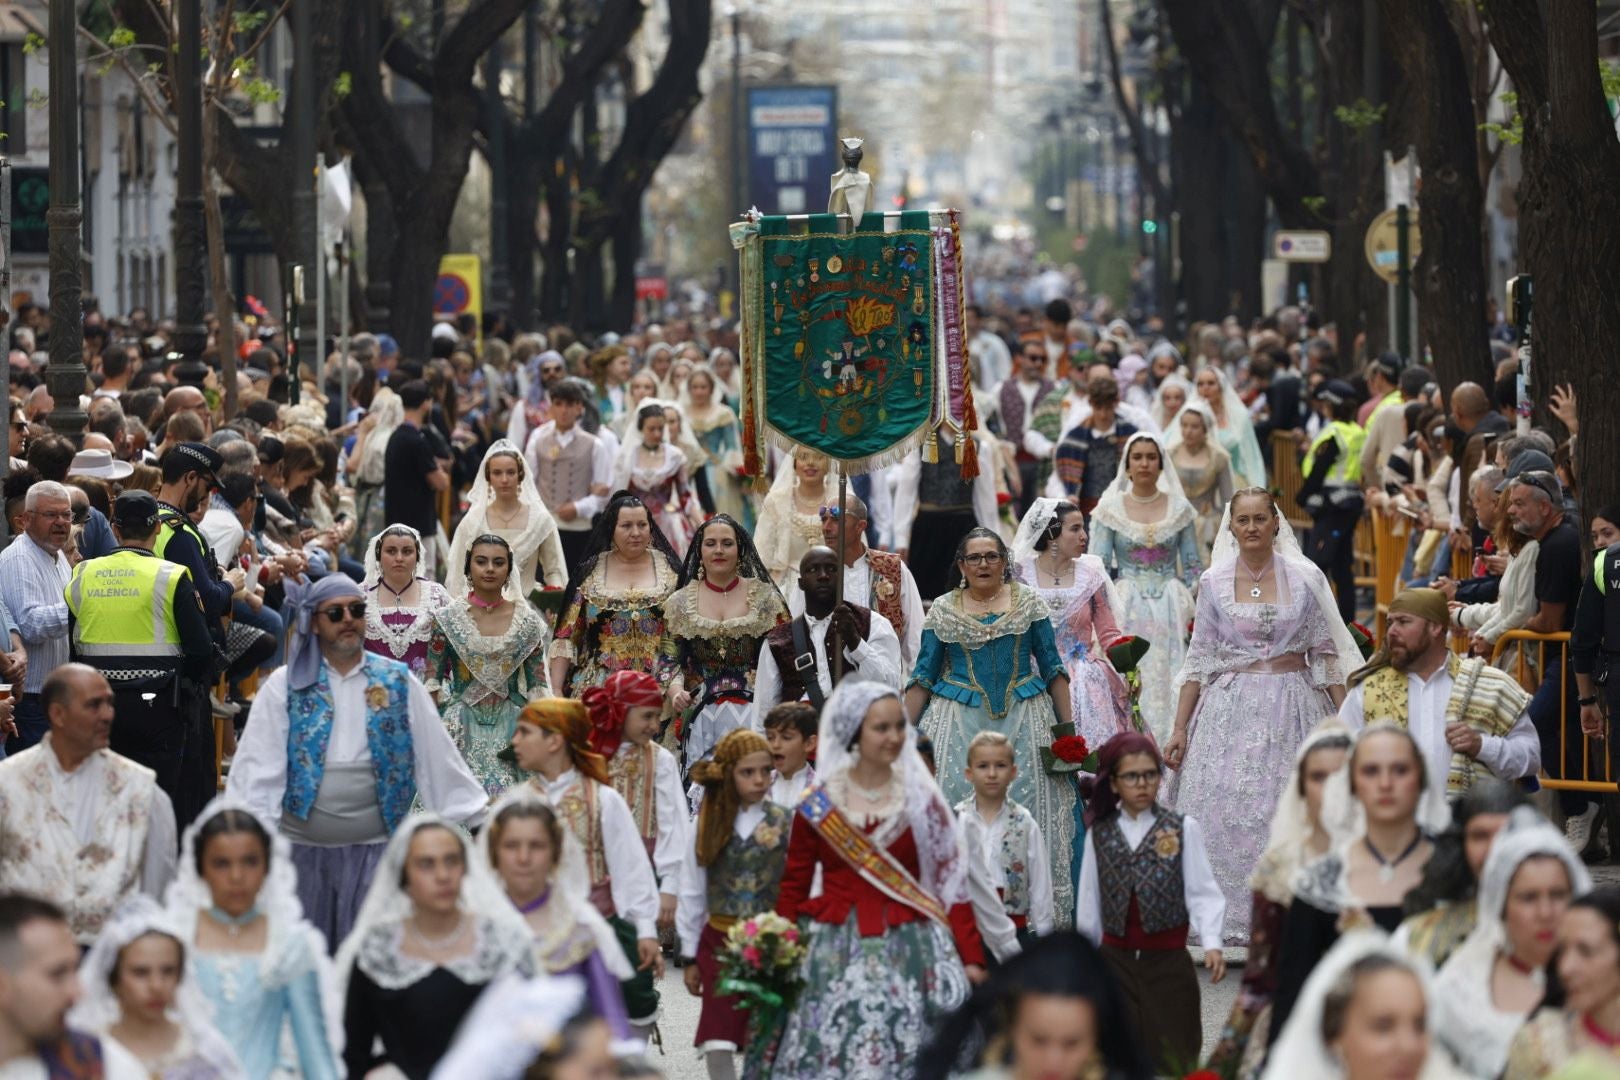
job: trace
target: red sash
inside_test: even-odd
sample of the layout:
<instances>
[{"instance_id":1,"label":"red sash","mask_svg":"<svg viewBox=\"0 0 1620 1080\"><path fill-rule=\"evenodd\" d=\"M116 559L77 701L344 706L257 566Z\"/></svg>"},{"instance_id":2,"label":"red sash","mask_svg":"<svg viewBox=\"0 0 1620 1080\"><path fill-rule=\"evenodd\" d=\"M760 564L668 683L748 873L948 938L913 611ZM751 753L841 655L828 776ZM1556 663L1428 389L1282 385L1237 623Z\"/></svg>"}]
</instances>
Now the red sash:
<instances>
[{"instance_id":1,"label":"red sash","mask_svg":"<svg viewBox=\"0 0 1620 1080\"><path fill-rule=\"evenodd\" d=\"M874 844L869 836L851 824L834 805L823 783L816 781L806 790L799 803L798 812L817 833L841 858L865 880L891 899L908 906L945 927L950 928L947 912L939 900L922 887L904 866L885 849Z\"/></svg>"}]
</instances>

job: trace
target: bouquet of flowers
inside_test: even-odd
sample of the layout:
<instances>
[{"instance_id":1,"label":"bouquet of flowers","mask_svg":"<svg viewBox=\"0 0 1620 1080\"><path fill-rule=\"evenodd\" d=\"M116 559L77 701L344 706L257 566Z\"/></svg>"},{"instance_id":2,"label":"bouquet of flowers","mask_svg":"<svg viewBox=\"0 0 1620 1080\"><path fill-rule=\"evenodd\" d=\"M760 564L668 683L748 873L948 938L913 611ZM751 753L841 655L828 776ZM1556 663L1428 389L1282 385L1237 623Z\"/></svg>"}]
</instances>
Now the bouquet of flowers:
<instances>
[{"instance_id":1,"label":"bouquet of flowers","mask_svg":"<svg viewBox=\"0 0 1620 1080\"><path fill-rule=\"evenodd\" d=\"M1369 660L1376 648L1376 643L1372 632L1365 626L1357 622L1352 621L1345 624L1356 643L1364 662Z\"/></svg>"},{"instance_id":2,"label":"bouquet of flowers","mask_svg":"<svg viewBox=\"0 0 1620 1080\"><path fill-rule=\"evenodd\" d=\"M1132 636L1126 636L1120 638L1108 651L1109 660L1126 684L1129 694L1132 728L1139 733L1147 730L1140 708L1141 681L1139 668L1142 659L1152 646L1147 640Z\"/></svg>"},{"instance_id":3,"label":"bouquet of flowers","mask_svg":"<svg viewBox=\"0 0 1620 1080\"><path fill-rule=\"evenodd\" d=\"M1071 722L1052 725L1050 729L1053 739L1051 745L1039 748L1044 773L1054 775L1072 775L1082 771L1096 772L1096 754L1077 730L1077 725Z\"/></svg>"},{"instance_id":4,"label":"bouquet of flowers","mask_svg":"<svg viewBox=\"0 0 1620 1080\"><path fill-rule=\"evenodd\" d=\"M529 599L541 615L549 615L559 618L565 606L567 597L564 588L557 586L548 586L532 590Z\"/></svg>"},{"instance_id":5,"label":"bouquet of flowers","mask_svg":"<svg viewBox=\"0 0 1620 1080\"><path fill-rule=\"evenodd\" d=\"M807 949L801 932L794 923L771 911L735 923L728 932L725 943L717 956L719 974L716 989L720 994L735 995L741 1008L749 1011L749 1045L745 1062L768 1061L774 1054L773 1043L803 983L798 971ZM751 1071L745 1064L745 1075Z\"/></svg>"}]
</instances>

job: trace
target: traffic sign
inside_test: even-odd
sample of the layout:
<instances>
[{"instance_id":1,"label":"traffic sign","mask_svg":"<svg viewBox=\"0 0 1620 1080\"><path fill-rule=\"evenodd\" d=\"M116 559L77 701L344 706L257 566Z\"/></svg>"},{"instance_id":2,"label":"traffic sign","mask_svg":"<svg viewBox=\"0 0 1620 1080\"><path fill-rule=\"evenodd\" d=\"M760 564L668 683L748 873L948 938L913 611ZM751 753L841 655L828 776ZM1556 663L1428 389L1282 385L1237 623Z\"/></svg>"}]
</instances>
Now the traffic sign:
<instances>
[{"instance_id":1,"label":"traffic sign","mask_svg":"<svg viewBox=\"0 0 1620 1080\"><path fill-rule=\"evenodd\" d=\"M1366 233L1364 247L1366 258L1373 271L1387 283L1396 284L1399 277L1399 231L1397 227L1397 208L1380 212L1372 221ZM1420 234L1416 207L1406 210L1407 226L1408 272L1420 256Z\"/></svg>"},{"instance_id":2,"label":"traffic sign","mask_svg":"<svg viewBox=\"0 0 1620 1080\"><path fill-rule=\"evenodd\" d=\"M1282 261L1306 263L1325 263L1331 258L1331 234L1324 230L1280 230L1274 234L1273 243L1274 257Z\"/></svg>"},{"instance_id":3,"label":"traffic sign","mask_svg":"<svg viewBox=\"0 0 1620 1080\"><path fill-rule=\"evenodd\" d=\"M459 315L470 312L478 322L481 343L482 304L481 287L481 260L476 254L449 254L442 257L432 296L434 318L438 321L453 321Z\"/></svg>"}]
</instances>

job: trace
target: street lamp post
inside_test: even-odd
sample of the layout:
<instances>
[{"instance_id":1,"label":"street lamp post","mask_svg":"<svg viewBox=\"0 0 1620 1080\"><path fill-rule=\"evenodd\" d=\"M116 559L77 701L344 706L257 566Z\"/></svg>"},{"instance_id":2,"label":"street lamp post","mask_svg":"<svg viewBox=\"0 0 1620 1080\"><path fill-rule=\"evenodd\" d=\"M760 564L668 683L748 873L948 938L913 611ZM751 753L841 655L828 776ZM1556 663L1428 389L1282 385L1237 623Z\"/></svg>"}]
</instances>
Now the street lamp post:
<instances>
[{"instance_id":1,"label":"street lamp post","mask_svg":"<svg viewBox=\"0 0 1620 1080\"><path fill-rule=\"evenodd\" d=\"M81 304L81 239L79 105L77 61L77 17L75 0L51 0L49 15L49 208L47 213L51 327L49 335L48 387L55 404L48 420L54 432L72 440L75 446L82 445L87 418L79 403L87 380L83 357L83 328Z\"/></svg>"},{"instance_id":2,"label":"street lamp post","mask_svg":"<svg viewBox=\"0 0 1620 1080\"><path fill-rule=\"evenodd\" d=\"M173 227L177 326L173 346L179 361L174 374L181 384L200 386L209 372L201 357L208 341L204 324L206 244L203 195L201 45L201 21L200 0L178 0L177 85L176 90L178 175Z\"/></svg>"},{"instance_id":3,"label":"street lamp post","mask_svg":"<svg viewBox=\"0 0 1620 1080\"><path fill-rule=\"evenodd\" d=\"M306 268L304 273L320 272L320 242L317 237L315 177L316 152L314 36L312 14L314 0L293 0L291 7L294 60L289 98L290 153L294 187L292 193L293 251L295 264ZM291 334L287 340L292 352L288 367L290 403L298 402L301 365L311 364L318 383L324 358L318 355L322 344L315 339L316 318L308 297L314 290L308 290L298 300L296 345Z\"/></svg>"},{"instance_id":4,"label":"street lamp post","mask_svg":"<svg viewBox=\"0 0 1620 1080\"><path fill-rule=\"evenodd\" d=\"M728 6L733 44L731 71L731 129L730 134L731 166L731 208L727 219L745 213L743 186L742 134L744 121L742 110L741 69L740 6L735 3Z\"/></svg>"}]
</instances>

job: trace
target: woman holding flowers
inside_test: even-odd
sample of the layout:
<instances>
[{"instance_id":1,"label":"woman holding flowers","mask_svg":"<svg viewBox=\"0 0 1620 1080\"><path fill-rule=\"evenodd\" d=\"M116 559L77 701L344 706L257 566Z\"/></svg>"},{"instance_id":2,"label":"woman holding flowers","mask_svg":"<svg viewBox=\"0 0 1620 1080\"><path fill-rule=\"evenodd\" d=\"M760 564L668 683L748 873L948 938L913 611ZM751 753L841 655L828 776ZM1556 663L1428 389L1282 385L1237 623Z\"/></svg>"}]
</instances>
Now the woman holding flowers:
<instances>
[{"instance_id":1,"label":"woman holding flowers","mask_svg":"<svg viewBox=\"0 0 1620 1080\"><path fill-rule=\"evenodd\" d=\"M694 1042L704 1056L711 1080L729 1080L736 1075L732 1053L747 1048L750 1021L734 996L719 992L721 975L718 955L732 929L775 906L785 867L793 811L765 800L773 778L771 749L763 735L743 727L720 738L711 759L694 765L691 777L705 788L696 833L683 865L676 917L682 952L687 959L683 974L688 991L704 999Z\"/></svg>"},{"instance_id":2,"label":"woman holding flowers","mask_svg":"<svg viewBox=\"0 0 1620 1080\"><path fill-rule=\"evenodd\" d=\"M1243 946L1248 939L1249 879L1265 844L1269 822L1283 786L1293 774L1297 750L1307 733L1340 706L1349 669L1360 662L1360 650L1338 613L1324 574L1300 553L1292 528L1284 527L1272 496L1261 488L1239 491L1228 505L1209 570L1202 575L1193 636L1177 681L1179 695L1173 734L1165 748L1165 761L1177 771L1168 791L1170 806L1207 824L1211 863L1227 900L1226 942Z\"/></svg>"},{"instance_id":3,"label":"woman holding flowers","mask_svg":"<svg viewBox=\"0 0 1620 1080\"><path fill-rule=\"evenodd\" d=\"M984 950L967 897L968 865L950 808L916 747L916 728L909 724L897 692L889 686L846 679L834 690L822 712L817 745L819 777L800 799L776 912L787 919L811 920L809 951L802 966L804 987L788 1018L769 1074L776 1080L820 1080L828 1075L857 1080L887 1080L912 1074L916 1053L936 1022L967 999L970 981L984 978ZM812 899L810 890L819 867L822 892Z\"/></svg>"}]
</instances>

